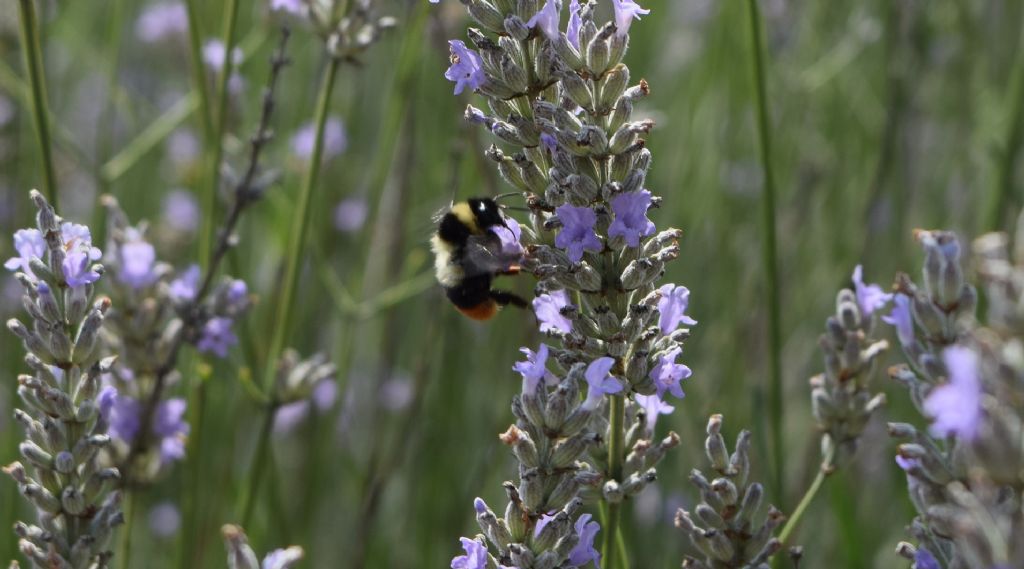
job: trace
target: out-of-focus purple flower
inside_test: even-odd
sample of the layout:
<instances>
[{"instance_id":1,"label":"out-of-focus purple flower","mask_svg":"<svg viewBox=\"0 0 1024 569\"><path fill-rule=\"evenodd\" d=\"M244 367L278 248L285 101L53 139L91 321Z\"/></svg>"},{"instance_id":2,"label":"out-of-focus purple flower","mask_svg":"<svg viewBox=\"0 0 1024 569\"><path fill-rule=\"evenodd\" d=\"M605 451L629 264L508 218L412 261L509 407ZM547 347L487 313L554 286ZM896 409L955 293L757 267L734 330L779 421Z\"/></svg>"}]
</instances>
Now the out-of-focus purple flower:
<instances>
[{"instance_id":1,"label":"out-of-focus purple flower","mask_svg":"<svg viewBox=\"0 0 1024 569\"><path fill-rule=\"evenodd\" d=\"M895 455L895 460L899 467L906 472L910 472L910 470L916 467L920 464L919 460L912 458L906 458L899 454Z\"/></svg>"},{"instance_id":2,"label":"out-of-focus purple flower","mask_svg":"<svg viewBox=\"0 0 1024 569\"><path fill-rule=\"evenodd\" d=\"M546 367L546 363L549 353L549 347L545 344L541 343L539 348L536 353L529 349L524 347L519 350L527 357L526 361L516 362L513 367L513 370L522 375L523 381L522 391L526 394L533 395L543 378L545 384L550 385L557 383L557 378Z\"/></svg>"},{"instance_id":3,"label":"out-of-focus purple flower","mask_svg":"<svg viewBox=\"0 0 1024 569\"><path fill-rule=\"evenodd\" d=\"M200 141L192 131L187 129L179 129L173 133L168 137L166 149L167 156L172 163L178 166L189 164L193 162L199 157L201 149Z\"/></svg>"},{"instance_id":4,"label":"out-of-focus purple flower","mask_svg":"<svg viewBox=\"0 0 1024 569\"><path fill-rule=\"evenodd\" d=\"M172 280L169 286L169 293L172 299L177 302L191 301L195 298L198 291L200 277L201 275L199 265L193 264L186 269L177 279Z\"/></svg>"},{"instance_id":5,"label":"out-of-focus purple flower","mask_svg":"<svg viewBox=\"0 0 1024 569\"><path fill-rule=\"evenodd\" d=\"M293 547L276 549L267 554L264 558L259 569L287 569L293 566L303 558L303 551L300 547L294 546Z\"/></svg>"},{"instance_id":6,"label":"out-of-focus purple flower","mask_svg":"<svg viewBox=\"0 0 1024 569\"><path fill-rule=\"evenodd\" d=\"M972 440L977 434L982 414L981 403L982 391L977 354L969 348L955 345L944 349L943 359L948 371L948 383L935 387L926 397L923 406L925 411L934 420L929 429L933 436L940 437L955 435L965 440Z\"/></svg>"},{"instance_id":7,"label":"out-of-focus purple flower","mask_svg":"<svg viewBox=\"0 0 1024 569\"><path fill-rule=\"evenodd\" d=\"M380 388L378 395L381 406L385 409L392 412L398 412L408 407L412 402L415 395L415 389L412 381L407 375L397 375L384 381Z\"/></svg>"},{"instance_id":8,"label":"out-of-focus purple flower","mask_svg":"<svg viewBox=\"0 0 1024 569\"><path fill-rule=\"evenodd\" d=\"M202 48L202 57L204 62L211 70L219 72L223 69L225 61L226 51L224 43L217 39L211 39L206 42ZM239 65L243 59L243 53L240 48L236 46L231 50L231 62L233 66Z\"/></svg>"},{"instance_id":9,"label":"out-of-focus purple flower","mask_svg":"<svg viewBox=\"0 0 1024 569\"><path fill-rule=\"evenodd\" d=\"M184 35L188 29L188 20L185 5L179 2L164 2L149 6L140 15L135 24L135 33L137 38L145 43L155 43L174 37Z\"/></svg>"},{"instance_id":10,"label":"out-of-focus purple flower","mask_svg":"<svg viewBox=\"0 0 1024 569\"><path fill-rule=\"evenodd\" d=\"M480 88L486 80L482 65L482 60L476 52L467 48L462 40L449 40L451 66L445 71L445 77L449 80L455 82L454 95L461 94L467 86L474 91Z\"/></svg>"},{"instance_id":11,"label":"out-of-focus purple flower","mask_svg":"<svg viewBox=\"0 0 1024 569\"><path fill-rule=\"evenodd\" d=\"M333 406L337 399L338 391L337 382L330 378L320 380L315 386L311 394L311 400L315 408L321 413L327 411Z\"/></svg>"},{"instance_id":12,"label":"out-of-focus purple flower","mask_svg":"<svg viewBox=\"0 0 1024 569\"><path fill-rule=\"evenodd\" d=\"M161 463L166 464L173 461L182 459L185 455L185 446L186 438L190 430L189 424L185 421L186 401L181 398L172 398L158 404L154 414L153 427L153 432L160 440L160 453Z\"/></svg>"},{"instance_id":13,"label":"out-of-focus purple flower","mask_svg":"<svg viewBox=\"0 0 1024 569\"><path fill-rule=\"evenodd\" d=\"M653 436L657 419L660 414L671 414L674 410L674 406L667 404L657 394L651 395L641 395L639 394L635 396L636 403L641 406L645 413L645 430L648 436Z\"/></svg>"},{"instance_id":14,"label":"out-of-focus purple flower","mask_svg":"<svg viewBox=\"0 0 1024 569\"><path fill-rule=\"evenodd\" d=\"M143 240L140 235L136 235L137 238L121 244L117 252L120 269L117 276L120 281L134 289L138 289L150 285L156 280L157 276L153 269L156 258L155 249L151 244Z\"/></svg>"},{"instance_id":15,"label":"out-of-focus purple flower","mask_svg":"<svg viewBox=\"0 0 1024 569\"><path fill-rule=\"evenodd\" d=\"M35 278L34 274L30 268L30 262L33 257L42 259L47 249L46 242L40 231L36 229L20 229L15 232L13 236L14 242L14 247L18 255L10 258L5 262L4 267L9 270L22 272Z\"/></svg>"},{"instance_id":16,"label":"out-of-focus purple flower","mask_svg":"<svg viewBox=\"0 0 1024 569\"><path fill-rule=\"evenodd\" d=\"M560 248L565 249L570 260L575 263L582 259L584 251L600 252L603 246L594 231L594 226L596 222L596 213L590 207L579 207L565 204L556 208L556 213L563 226L556 237L555 245Z\"/></svg>"},{"instance_id":17,"label":"out-of-focus purple flower","mask_svg":"<svg viewBox=\"0 0 1024 569\"><path fill-rule=\"evenodd\" d=\"M550 134L546 133L542 133L540 136L540 140L542 144L548 151L553 152L557 149L558 146L556 137Z\"/></svg>"},{"instance_id":18,"label":"out-of-focus purple flower","mask_svg":"<svg viewBox=\"0 0 1024 569\"><path fill-rule=\"evenodd\" d=\"M156 537L165 539L174 536L180 528L181 518L180 510L171 502L162 502L152 507L148 516L148 523L151 531Z\"/></svg>"},{"instance_id":19,"label":"out-of-focus purple flower","mask_svg":"<svg viewBox=\"0 0 1024 569\"><path fill-rule=\"evenodd\" d=\"M621 37L627 36L631 23L634 18L639 20L641 15L646 15L650 13L650 9L644 9L633 0L612 0L614 10L616 25L616 34Z\"/></svg>"},{"instance_id":20,"label":"out-of-focus purple flower","mask_svg":"<svg viewBox=\"0 0 1024 569\"><path fill-rule=\"evenodd\" d=\"M934 556L930 552L930 551L923 547L919 547L915 553L913 569L941 569L940 565Z\"/></svg>"},{"instance_id":21,"label":"out-of-focus purple flower","mask_svg":"<svg viewBox=\"0 0 1024 569\"><path fill-rule=\"evenodd\" d=\"M238 340L231 328L233 322L230 318L218 317L214 317L207 321L203 328L201 335L197 344L197 348L200 352L207 353L212 353L222 358L226 357L230 346L237 344Z\"/></svg>"},{"instance_id":22,"label":"out-of-focus purple flower","mask_svg":"<svg viewBox=\"0 0 1024 569\"><path fill-rule=\"evenodd\" d=\"M347 134L343 123L339 117L329 117L324 126L321 160L326 161L343 153L347 147ZM316 125L310 122L303 125L292 137L290 141L291 150L295 156L302 160L307 161L311 159L313 154L316 136Z\"/></svg>"},{"instance_id":23,"label":"out-of-focus purple flower","mask_svg":"<svg viewBox=\"0 0 1024 569\"><path fill-rule=\"evenodd\" d=\"M865 284L862 277L862 265L857 265L852 275L857 301L862 313L865 318L869 318L874 311L882 307L892 298L892 294L884 292L880 285L874 284Z\"/></svg>"},{"instance_id":24,"label":"out-of-focus purple flower","mask_svg":"<svg viewBox=\"0 0 1024 569\"><path fill-rule=\"evenodd\" d=\"M654 380L658 397L663 398L666 391L679 399L685 396L680 384L681 380L690 377L692 373L688 366L675 363L676 358L681 354L681 348L676 347L660 357L658 363L650 372L650 377Z\"/></svg>"},{"instance_id":25,"label":"out-of-focus purple flower","mask_svg":"<svg viewBox=\"0 0 1024 569\"><path fill-rule=\"evenodd\" d=\"M462 537L460 541L466 554L453 558L450 565L451 569L486 569L487 565L487 548L479 542L475 540Z\"/></svg>"},{"instance_id":26,"label":"out-of-focus purple flower","mask_svg":"<svg viewBox=\"0 0 1024 569\"><path fill-rule=\"evenodd\" d=\"M323 413L329 410L337 400L337 383L331 379L325 379L318 382L313 389L309 399L303 399L282 405L275 411L273 430L276 434L284 434L291 431L300 424L306 420L312 410Z\"/></svg>"},{"instance_id":27,"label":"out-of-focus purple flower","mask_svg":"<svg viewBox=\"0 0 1024 569\"><path fill-rule=\"evenodd\" d=\"M508 217L504 217L506 226L495 225L488 229L499 237L501 244L501 252L503 256L507 256L511 258L519 258L523 253L523 249L520 242L522 231L520 224L514 218Z\"/></svg>"},{"instance_id":28,"label":"out-of-focus purple flower","mask_svg":"<svg viewBox=\"0 0 1024 569\"><path fill-rule=\"evenodd\" d=\"M557 290L537 296L532 302L533 308L540 325L540 332L557 331L568 333L572 331L572 321L560 313L561 309L569 305L568 293L564 290Z\"/></svg>"},{"instance_id":29,"label":"out-of-focus purple flower","mask_svg":"<svg viewBox=\"0 0 1024 569\"><path fill-rule=\"evenodd\" d=\"M578 536L578 540L577 544L571 551L569 555L569 563L580 568L592 562L595 569L600 569L601 554L594 548L594 542L596 535L600 530L599 524L595 521L591 521L591 514L582 514L577 520L574 527Z\"/></svg>"},{"instance_id":30,"label":"out-of-focus purple flower","mask_svg":"<svg viewBox=\"0 0 1024 569\"><path fill-rule=\"evenodd\" d=\"M893 298L893 305L890 314L882 317L883 321L895 327L899 341L904 348L906 348L913 345L915 341L914 328L910 305L910 298L902 294L896 294Z\"/></svg>"},{"instance_id":31,"label":"out-of-focus purple flower","mask_svg":"<svg viewBox=\"0 0 1024 569\"><path fill-rule=\"evenodd\" d=\"M225 313L230 316L234 316L244 311L250 304L250 300L246 283L242 280L238 279L233 279L227 284L225 296Z\"/></svg>"},{"instance_id":32,"label":"out-of-focus purple flower","mask_svg":"<svg viewBox=\"0 0 1024 569\"><path fill-rule=\"evenodd\" d=\"M163 201L163 219L168 226L175 230L187 233L192 233L198 229L200 213L197 201L192 193L182 189L178 189L168 192Z\"/></svg>"},{"instance_id":33,"label":"out-of-focus purple flower","mask_svg":"<svg viewBox=\"0 0 1024 569\"><path fill-rule=\"evenodd\" d=\"M360 196L355 196L342 200L336 207L334 213L334 226L338 231L347 233L356 232L362 228L368 216L369 210L369 206L366 199Z\"/></svg>"},{"instance_id":34,"label":"out-of-focus purple flower","mask_svg":"<svg viewBox=\"0 0 1024 569\"><path fill-rule=\"evenodd\" d=\"M659 327L662 333L666 335L670 334L676 330L680 323L690 326L696 325L697 321L685 314L688 307L689 291L685 286L679 286L672 284L666 284L659 288L662 295L658 302L659 318Z\"/></svg>"},{"instance_id":35,"label":"out-of-focus purple flower","mask_svg":"<svg viewBox=\"0 0 1024 569\"><path fill-rule=\"evenodd\" d=\"M569 43L578 50L580 49L579 40L579 34L582 24L582 20L580 15L581 7L578 0L571 0L569 7L570 14L566 34Z\"/></svg>"},{"instance_id":36,"label":"out-of-focus purple flower","mask_svg":"<svg viewBox=\"0 0 1024 569\"><path fill-rule=\"evenodd\" d=\"M526 23L527 27L532 28L539 26L541 30L548 39L553 42L557 41L560 37L560 12L562 5L561 0L546 0L544 6Z\"/></svg>"},{"instance_id":37,"label":"out-of-focus purple flower","mask_svg":"<svg viewBox=\"0 0 1024 569\"><path fill-rule=\"evenodd\" d=\"M615 217L608 230L608 235L612 237L621 236L630 247L638 247L640 238L648 236L654 233L656 229L655 224L646 217L646 213L651 203L651 193L647 189L636 192L621 193L612 198L611 204Z\"/></svg>"},{"instance_id":38,"label":"out-of-focus purple flower","mask_svg":"<svg viewBox=\"0 0 1024 569\"><path fill-rule=\"evenodd\" d=\"M141 423L142 404L131 397L119 395L115 388L109 387L103 390L98 399L98 407L108 426L108 434L112 437L125 442L131 443L138 434Z\"/></svg>"},{"instance_id":39,"label":"out-of-focus purple flower","mask_svg":"<svg viewBox=\"0 0 1024 569\"><path fill-rule=\"evenodd\" d=\"M271 0L270 5L271 11L280 11L302 16L304 16L307 12L307 3L303 0Z\"/></svg>"},{"instance_id":40,"label":"out-of-focus purple flower","mask_svg":"<svg viewBox=\"0 0 1024 569\"><path fill-rule=\"evenodd\" d=\"M584 374L588 387L587 397L581 407L585 409L592 410L598 406L604 395L619 393L623 388L621 383L608 373L615 362L612 357L602 357L596 359L589 364Z\"/></svg>"}]
</instances>

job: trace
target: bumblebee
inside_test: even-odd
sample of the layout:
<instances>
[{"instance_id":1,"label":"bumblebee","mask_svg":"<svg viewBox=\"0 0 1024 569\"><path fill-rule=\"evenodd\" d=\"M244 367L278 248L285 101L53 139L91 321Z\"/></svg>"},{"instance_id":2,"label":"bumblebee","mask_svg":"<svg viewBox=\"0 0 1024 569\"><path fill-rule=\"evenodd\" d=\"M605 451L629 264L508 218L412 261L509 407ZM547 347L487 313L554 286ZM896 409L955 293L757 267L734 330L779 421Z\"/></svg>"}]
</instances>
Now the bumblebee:
<instances>
[{"instance_id":1,"label":"bumblebee","mask_svg":"<svg viewBox=\"0 0 1024 569\"><path fill-rule=\"evenodd\" d=\"M472 198L465 201L453 204L437 216L438 230L431 240L431 247L435 257L436 278L445 291L447 297L461 313L475 320L487 320L494 316L500 308L510 304L524 308L528 305L527 301L513 293L491 288L494 278L499 275L513 275L519 272L519 255L509 255L503 248L500 237L491 230L496 227L509 227L498 203L493 198Z\"/></svg>"}]
</instances>

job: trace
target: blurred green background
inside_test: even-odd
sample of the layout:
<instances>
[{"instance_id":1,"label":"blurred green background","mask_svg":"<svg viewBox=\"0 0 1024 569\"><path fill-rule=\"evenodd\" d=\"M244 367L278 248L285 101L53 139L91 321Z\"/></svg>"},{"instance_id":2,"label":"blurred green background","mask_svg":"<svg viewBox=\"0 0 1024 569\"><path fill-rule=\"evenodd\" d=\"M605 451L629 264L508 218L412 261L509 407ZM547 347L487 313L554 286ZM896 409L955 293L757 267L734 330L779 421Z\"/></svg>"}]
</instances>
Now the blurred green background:
<instances>
[{"instance_id":1,"label":"blurred green background","mask_svg":"<svg viewBox=\"0 0 1024 569\"><path fill-rule=\"evenodd\" d=\"M250 536L259 552L294 543L306 547L309 567L447 567L462 535L474 535L473 496L503 508L502 481L514 477L514 462L495 436L512 421L508 403L520 384L511 364L539 339L531 314L509 310L485 325L470 322L449 308L433 284L428 246L432 213L454 198L507 191L481 152L493 139L461 118L472 96L455 97L444 76L448 38L464 38L467 23L461 3L387 0L379 8L400 22L355 65L342 66L331 108L347 130L346 151L326 162L316 194L291 346L329 353L340 369L338 402L287 432L277 434ZM1019 144L1024 4L1009 0L874 0L852 3L794 0L764 0L768 92L773 128L784 343L786 511L791 510L818 468L818 435L810 418L807 379L821 368L816 338L856 263L864 263L866 278L887 286L896 270L918 271L912 227L949 227L968 237L1005 225L1019 203L998 197L1021 182L1013 167ZM659 468L659 482L628 507L626 539L634 567L676 567L688 544L670 522L674 509L695 499L687 473L706 467L700 447L707 414L723 412L730 439L743 427L755 431L755 473L769 481L765 286L761 258L761 186L746 4L736 0L643 0L651 14L633 25L628 64L653 90L633 116L654 118L658 125L647 141L655 160L648 188L665 198L655 223L683 228L682 254L666 278L692 290L690 313L699 321L683 355L695 374L684 385L688 395L658 427L678 431L684 442ZM175 187L198 191L202 167L186 143L200 128L188 105L191 81L185 37L143 42L135 21L149 5L140 1L42 2L42 37L54 123L62 215L103 231L97 195L113 193L133 219L150 218L160 257L182 268L195 256L195 237L161 238L162 198ZM291 210L305 165L289 148L289 138L310 119L325 62L318 38L295 26L266 164L281 169L282 179L246 217L227 270L249 282L262 299L246 319L243 341L228 361L182 361L182 371L207 374L206 441L198 467L200 524L153 531L152 507L181 503L195 455L141 495L136 507L132 567L223 567L218 526L236 520L237 493L250 465L261 414L238 380L264 367ZM855 462L830 479L797 532L808 567L894 567L903 564L892 552L913 514L883 421L914 418L905 395L878 372L876 386L889 394L890 406L873 422ZM28 190L42 183L19 46L15 0L1 0L0 33L0 234L32 224ZM227 162L242 165L246 138L254 128L277 25L259 1L244 2L238 27L245 58L239 69L244 85L231 102ZM21 347L12 334L0 334L0 463L14 460L21 433L10 421L17 374L23 370ZM362 227L340 231L334 225L334 205L346 198L364 199L370 214ZM12 481L0 480L0 529L29 514ZM14 278L0 276L0 311L5 319L22 313ZM222 2L202 2L202 38L220 35ZM0 560L18 557L13 532L1 529ZM525 277L509 285L527 294L533 285ZM2 239L0 259L13 255L11 240Z\"/></svg>"}]
</instances>

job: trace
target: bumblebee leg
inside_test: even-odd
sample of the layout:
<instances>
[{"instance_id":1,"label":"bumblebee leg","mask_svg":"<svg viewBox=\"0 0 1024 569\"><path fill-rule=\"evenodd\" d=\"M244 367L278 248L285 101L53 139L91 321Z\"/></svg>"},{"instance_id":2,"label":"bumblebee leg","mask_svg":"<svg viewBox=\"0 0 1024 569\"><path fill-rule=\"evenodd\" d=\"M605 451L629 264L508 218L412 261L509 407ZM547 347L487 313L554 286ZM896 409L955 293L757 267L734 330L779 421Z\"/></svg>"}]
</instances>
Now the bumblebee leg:
<instances>
[{"instance_id":1,"label":"bumblebee leg","mask_svg":"<svg viewBox=\"0 0 1024 569\"><path fill-rule=\"evenodd\" d=\"M512 265L505 269L496 273L500 275L510 276L514 276L519 274L522 268L518 265Z\"/></svg>"},{"instance_id":2,"label":"bumblebee leg","mask_svg":"<svg viewBox=\"0 0 1024 569\"><path fill-rule=\"evenodd\" d=\"M520 308L526 308L530 305L525 299L513 293L499 290L490 290L489 294L491 298L501 306L505 306L511 304Z\"/></svg>"}]
</instances>

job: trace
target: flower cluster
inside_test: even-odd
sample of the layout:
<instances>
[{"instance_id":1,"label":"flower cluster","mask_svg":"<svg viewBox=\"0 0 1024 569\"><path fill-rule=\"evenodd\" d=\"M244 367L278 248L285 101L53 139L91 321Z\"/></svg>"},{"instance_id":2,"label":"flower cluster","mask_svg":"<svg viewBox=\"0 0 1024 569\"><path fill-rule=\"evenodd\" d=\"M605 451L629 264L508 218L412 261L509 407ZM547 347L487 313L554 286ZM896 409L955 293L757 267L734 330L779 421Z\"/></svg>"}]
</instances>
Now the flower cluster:
<instances>
[{"instance_id":1,"label":"flower cluster","mask_svg":"<svg viewBox=\"0 0 1024 569\"><path fill-rule=\"evenodd\" d=\"M676 526L686 533L692 543L705 557L703 561L690 557L684 559L683 567L693 569L734 568L769 569L771 557L782 548L782 542L773 535L785 519L782 513L770 505L763 521L757 521L764 497L764 489L761 483L747 481L750 470L749 448L750 431L742 431L737 438L734 451L730 456L721 432L722 415L712 415L708 422L705 448L707 457L717 476L711 481L700 471L695 469L689 478L701 493L701 500L692 513L679 508L675 520Z\"/></svg>"},{"instance_id":2,"label":"flower cluster","mask_svg":"<svg viewBox=\"0 0 1024 569\"><path fill-rule=\"evenodd\" d=\"M842 289L836 298L836 313L826 320L825 331L819 341L824 357L825 372L811 379L812 413L822 432L822 452L826 459L825 468L830 468L837 454L852 455L858 440L873 413L885 403L884 394L871 395L869 383L878 357L888 349L888 342L884 340L872 340L875 329L875 313L889 302L891 295L883 292L879 285L863 283L862 266L856 266L853 275L854 290Z\"/></svg>"},{"instance_id":3,"label":"flower cluster","mask_svg":"<svg viewBox=\"0 0 1024 569\"><path fill-rule=\"evenodd\" d=\"M110 293L116 307L108 315L108 324L102 336L107 351L119 358L105 378L107 386L99 398L100 412L110 427L109 433L116 443L110 452L132 483L150 481L167 465L184 457L189 425L185 420L186 402L180 398L163 398L166 386L178 381L175 363L180 343L193 343L199 351L225 357L230 346L238 341L231 330L231 323L248 308L250 302L244 281L226 278L198 302L201 287L199 268L194 266L175 279L171 266L157 260L155 247L146 240L146 224L131 225L115 199L104 195L103 203L108 213L107 246L104 266L112 278L108 279Z\"/></svg>"},{"instance_id":4,"label":"flower cluster","mask_svg":"<svg viewBox=\"0 0 1024 569\"><path fill-rule=\"evenodd\" d=\"M916 568L1009 567L1024 565L1024 514L1021 497L1024 486L1024 452L1019 444L1024 418L1020 405L1024 373L1019 354L1022 335L1020 308L1024 293L1024 255L1020 249L1023 221L1019 226L1016 247L1011 254L1009 237L1004 234L988 234L974 242L979 277L989 303L987 327L980 327L974 317L978 293L966 279L961 264L961 247L955 235L946 231L917 231L916 236L924 250L923 287L916 286L907 275L898 275L895 287L897 294L889 321L895 326L908 363L891 369L890 375L908 388L913 402L929 423L926 433L906 423L891 423L889 432L901 441L896 462L906 473L910 496L919 514L909 528L918 545L901 544L900 553L914 560Z\"/></svg>"},{"instance_id":5,"label":"flower cluster","mask_svg":"<svg viewBox=\"0 0 1024 569\"><path fill-rule=\"evenodd\" d=\"M466 119L489 130L505 148L492 145L484 154L494 162L501 176L525 197L531 219L519 229L525 244L520 266L539 280L533 305L541 332L561 345L522 349L527 358L514 367L522 376L522 390L512 404L517 421L502 437L520 461L520 483L505 485L510 502L501 520L478 501L478 522L498 554L490 562L483 540L464 540L465 555L453 561L463 567L575 567L599 560L577 548L593 536L583 532L597 522L580 523L578 498L603 500L613 509L655 479L655 465L679 439L672 433L660 442L654 440L654 419L673 409L664 398L684 396L681 381L690 376L690 369L678 361L693 319L686 314L690 293L685 287L658 283L667 263L678 256L678 229L657 230L647 213L661 201L644 186L652 158L641 136L653 127L652 120L631 121L634 103L650 92L646 81L630 87L630 71L623 63L631 20L647 12L631 0L613 0L614 21L600 25L594 19L597 3L572 0L563 32L561 1L466 0L469 15L482 27L467 30L474 49L461 40L450 40L451 64L444 76L455 83L455 94L472 91L486 97L488 110L467 106Z\"/></svg>"},{"instance_id":6,"label":"flower cluster","mask_svg":"<svg viewBox=\"0 0 1024 569\"><path fill-rule=\"evenodd\" d=\"M261 564L249 543L246 535L241 527L229 524L223 526L221 530L228 553L227 562L228 569L288 569L295 566L305 556L302 548L297 545L282 549L277 549L267 554L263 559Z\"/></svg>"},{"instance_id":7,"label":"flower cluster","mask_svg":"<svg viewBox=\"0 0 1024 569\"><path fill-rule=\"evenodd\" d=\"M16 481L22 495L37 509L36 523L16 523L20 551L36 568L57 567L79 569L107 567L111 555L107 548L114 528L123 522L119 492L107 492L121 478L117 469L101 467L97 454L111 444L99 411L101 376L110 371L115 358L102 358L100 331L112 302L104 297L92 304L95 284L105 270L95 262L102 253L92 245L89 228L61 220L40 193L32 191L30 196L37 209L37 228L19 230L14 237L18 256L5 263L24 287L23 303L33 321L27 326L17 319L8 320L8 328L21 339L27 352L25 361L34 374L18 376L18 392L26 410L15 410L15 419L25 429L26 439L18 448L27 465L17 461L2 469Z\"/></svg>"},{"instance_id":8,"label":"flower cluster","mask_svg":"<svg viewBox=\"0 0 1024 569\"><path fill-rule=\"evenodd\" d=\"M326 42L327 49L331 56L341 60L354 60L380 39L383 32L394 27L397 22L393 17L377 15L373 0L358 0L354 2L347 2L340 0L270 0L269 4L271 13L285 20L297 21L309 27Z\"/></svg>"}]
</instances>

